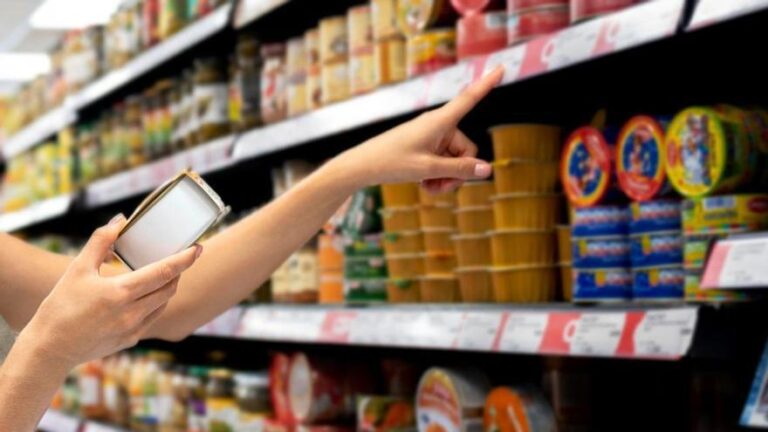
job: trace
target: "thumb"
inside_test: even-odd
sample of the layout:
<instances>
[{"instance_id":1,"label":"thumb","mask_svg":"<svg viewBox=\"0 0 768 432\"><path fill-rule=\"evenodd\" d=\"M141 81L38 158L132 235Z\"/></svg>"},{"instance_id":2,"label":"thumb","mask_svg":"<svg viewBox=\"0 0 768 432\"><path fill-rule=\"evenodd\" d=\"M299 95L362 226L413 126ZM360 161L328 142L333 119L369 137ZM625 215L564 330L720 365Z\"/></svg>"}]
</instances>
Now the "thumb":
<instances>
[{"instance_id":1,"label":"thumb","mask_svg":"<svg viewBox=\"0 0 768 432\"><path fill-rule=\"evenodd\" d=\"M430 171L428 175L430 179L439 178L449 178L465 180L484 179L490 176L492 171L491 165L487 162L482 160L470 157L437 157L434 161Z\"/></svg>"},{"instance_id":2,"label":"thumb","mask_svg":"<svg viewBox=\"0 0 768 432\"><path fill-rule=\"evenodd\" d=\"M77 261L87 269L98 270L101 265L111 251L111 247L117 239L120 232L125 225L126 219L124 215L118 214L106 225L99 228L94 232L78 256Z\"/></svg>"}]
</instances>

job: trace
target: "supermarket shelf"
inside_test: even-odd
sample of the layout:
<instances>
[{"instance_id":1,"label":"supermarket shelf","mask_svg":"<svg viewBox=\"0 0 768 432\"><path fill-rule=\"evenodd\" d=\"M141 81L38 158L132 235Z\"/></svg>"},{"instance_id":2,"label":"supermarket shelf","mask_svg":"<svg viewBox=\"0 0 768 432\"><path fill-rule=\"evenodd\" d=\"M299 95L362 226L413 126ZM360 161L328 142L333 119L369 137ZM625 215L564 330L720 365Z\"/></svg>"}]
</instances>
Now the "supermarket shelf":
<instances>
[{"instance_id":1,"label":"supermarket shelf","mask_svg":"<svg viewBox=\"0 0 768 432\"><path fill-rule=\"evenodd\" d=\"M235 158L240 159L252 158L289 148L320 138L446 102L458 94L461 89L478 79L486 72L502 63L507 69L501 85L509 85L531 77L548 73L579 63L674 35L681 20L685 4L684 0L651 1L599 19L589 21L532 41L485 56L481 56L431 74L377 90L371 93L329 106L307 114L243 134L235 145Z\"/></svg>"},{"instance_id":2,"label":"supermarket shelf","mask_svg":"<svg viewBox=\"0 0 768 432\"><path fill-rule=\"evenodd\" d=\"M235 163L232 157L232 148L236 138L234 135L229 135L185 151L179 152L165 158L150 163L94 182L87 186L85 190L85 207L93 208L116 202L129 197L148 192L159 186L182 169L191 168L201 174L223 169Z\"/></svg>"},{"instance_id":3,"label":"supermarket shelf","mask_svg":"<svg viewBox=\"0 0 768 432\"><path fill-rule=\"evenodd\" d=\"M191 24L161 43L145 51L120 68L110 72L68 99L66 105L76 110L82 109L148 72L223 29L228 25L231 8L231 4L225 4L207 16Z\"/></svg>"},{"instance_id":4,"label":"supermarket shelf","mask_svg":"<svg viewBox=\"0 0 768 432\"><path fill-rule=\"evenodd\" d=\"M240 0L237 4L233 17L233 25L237 30L247 25L270 12L278 7L288 3L291 0Z\"/></svg>"},{"instance_id":5,"label":"supermarket shelf","mask_svg":"<svg viewBox=\"0 0 768 432\"><path fill-rule=\"evenodd\" d=\"M283 342L395 347L508 353L664 360L676 360L686 355L690 349L697 324L699 308L695 306L624 306L587 308L561 304L535 306L485 305L466 305L444 306L433 305L349 307L267 305L233 309L197 331L196 335Z\"/></svg>"},{"instance_id":6,"label":"supermarket shelf","mask_svg":"<svg viewBox=\"0 0 768 432\"><path fill-rule=\"evenodd\" d=\"M54 410L48 410L46 411L38 425L38 429L47 432L127 432L125 429L92 421L86 420L76 417Z\"/></svg>"},{"instance_id":7,"label":"supermarket shelf","mask_svg":"<svg viewBox=\"0 0 768 432\"><path fill-rule=\"evenodd\" d=\"M54 109L39 118L6 140L2 146L2 155L6 160L27 150L49 138L65 127L74 123L77 117L74 111L63 106Z\"/></svg>"},{"instance_id":8,"label":"supermarket shelf","mask_svg":"<svg viewBox=\"0 0 768 432\"><path fill-rule=\"evenodd\" d=\"M74 194L67 194L35 203L21 210L7 213L0 215L0 232L11 232L48 220L61 216L67 213L74 200Z\"/></svg>"},{"instance_id":9,"label":"supermarket shelf","mask_svg":"<svg viewBox=\"0 0 768 432\"><path fill-rule=\"evenodd\" d=\"M730 0L726 1L720 0L698 0L698 1L691 20L688 26L688 30L693 30L708 26L749 14L768 8L768 0Z\"/></svg>"}]
</instances>

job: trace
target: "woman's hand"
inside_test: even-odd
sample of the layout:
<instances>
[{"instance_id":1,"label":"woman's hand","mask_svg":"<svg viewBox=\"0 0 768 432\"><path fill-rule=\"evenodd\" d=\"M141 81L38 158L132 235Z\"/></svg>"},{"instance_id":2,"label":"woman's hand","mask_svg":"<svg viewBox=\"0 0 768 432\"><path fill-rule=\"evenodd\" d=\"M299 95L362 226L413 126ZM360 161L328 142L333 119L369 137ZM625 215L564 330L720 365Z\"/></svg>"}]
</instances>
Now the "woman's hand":
<instances>
[{"instance_id":1,"label":"woman's hand","mask_svg":"<svg viewBox=\"0 0 768 432\"><path fill-rule=\"evenodd\" d=\"M107 355L136 344L148 328L163 311L169 299L175 294L180 274L194 263L202 251L202 247L197 245L163 260L135 271L111 277L101 276L99 270L104 261L111 253L111 249L126 221L124 216L118 215L107 225L97 229L85 246L41 305L18 339L32 341L48 355L63 362L71 367L82 362Z\"/></svg>"},{"instance_id":2,"label":"woman's hand","mask_svg":"<svg viewBox=\"0 0 768 432\"><path fill-rule=\"evenodd\" d=\"M482 179L491 175L491 164L475 158L478 147L457 128L459 122L503 77L503 67L498 67L481 79L468 87L454 99L440 108L429 111L410 121L373 138L340 156L339 162L343 161L347 173L354 174L359 186L364 186L385 183L414 182L422 181L424 187L433 192L441 192L451 190L461 185L464 180Z\"/></svg>"}]
</instances>

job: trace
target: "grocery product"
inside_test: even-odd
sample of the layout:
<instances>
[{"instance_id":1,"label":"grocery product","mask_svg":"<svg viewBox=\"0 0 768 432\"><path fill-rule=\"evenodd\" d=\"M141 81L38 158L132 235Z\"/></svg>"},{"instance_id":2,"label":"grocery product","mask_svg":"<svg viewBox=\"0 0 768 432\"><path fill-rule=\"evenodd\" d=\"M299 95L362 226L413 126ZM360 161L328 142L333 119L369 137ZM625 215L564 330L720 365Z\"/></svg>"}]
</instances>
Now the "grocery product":
<instances>
[{"instance_id":1,"label":"grocery product","mask_svg":"<svg viewBox=\"0 0 768 432\"><path fill-rule=\"evenodd\" d=\"M527 264L551 264L555 262L556 249L554 232L550 230L499 230L490 232L492 260L494 267L515 266Z\"/></svg>"},{"instance_id":2,"label":"grocery product","mask_svg":"<svg viewBox=\"0 0 768 432\"><path fill-rule=\"evenodd\" d=\"M384 250L387 255L399 254L418 253L425 250L424 233L420 231L404 231L402 232L389 232L384 234L383 241Z\"/></svg>"},{"instance_id":3,"label":"grocery product","mask_svg":"<svg viewBox=\"0 0 768 432\"><path fill-rule=\"evenodd\" d=\"M649 233L633 234L630 238L630 255L633 268L663 265L680 265L683 260L683 238L680 231L660 231Z\"/></svg>"},{"instance_id":4,"label":"grocery product","mask_svg":"<svg viewBox=\"0 0 768 432\"><path fill-rule=\"evenodd\" d=\"M452 22L454 16L454 12L448 0L398 0L397 9L397 17L399 28L404 35L411 36L423 32L427 29Z\"/></svg>"},{"instance_id":5,"label":"grocery product","mask_svg":"<svg viewBox=\"0 0 768 432\"><path fill-rule=\"evenodd\" d=\"M241 372L234 374L235 390L235 394L239 412L237 425L235 430L240 431L247 432L263 430L265 420L270 415L269 396L269 376L265 373L247 373Z\"/></svg>"},{"instance_id":6,"label":"grocery product","mask_svg":"<svg viewBox=\"0 0 768 432\"><path fill-rule=\"evenodd\" d=\"M528 193L551 193L555 191L558 185L559 163L556 161L526 161L508 160L494 162L494 185L496 194L503 194L527 192Z\"/></svg>"},{"instance_id":7,"label":"grocery product","mask_svg":"<svg viewBox=\"0 0 768 432\"><path fill-rule=\"evenodd\" d=\"M321 271L319 276L318 297L318 302L322 304L339 303L344 303L344 277L342 271Z\"/></svg>"},{"instance_id":8,"label":"grocery product","mask_svg":"<svg viewBox=\"0 0 768 432\"><path fill-rule=\"evenodd\" d=\"M455 210L458 231L464 234L477 234L484 233L494 228L493 209L491 205L478 207L466 207Z\"/></svg>"},{"instance_id":9,"label":"grocery product","mask_svg":"<svg viewBox=\"0 0 768 432\"><path fill-rule=\"evenodd\" d=\"M630 221L630 211L626 206L620 205L605 205L600 206L581 208L572 208L570 214L572 235L576 237L624 235L628 233ZM652 213L646 212L649 217ZM649 209L646 205L644 208Z\"/></svg>"},{"instance_id":10,"label":"grocery product","mask_svg":"<svg viewBox=\"0 0 768 432\"><path fill-rule=\"evenodd\" d=\"M359 432L375 432L391 430L406 430L409 428L414 428L416 422L413 401L409 399L390 396L358 395L356 399L357 407L357 425L356 430Z\"/></svg>"},{"instance_id":11,"label":"grocery product","mask_svg":"<svg viewBox=\"0 0 768 432\"><path fill-rule=\"evenodd\" d=\"M350 93L353 95L361 94L371 90L375 87L375 81L372 24L371 19L371 8L367 5L354 7L349 9L347 14L348 30L349 64L349 75Z\"/></svg>"},{"instance_id":12,"label":"grocery product","mask_svg":"<svg viewBox=\"0 0 768 432\"><path fill-rule=\"evenodd\" d=\"M426 303L453 303L460 302L461 298L457 279L452 275L447 274L445 275L430 275L422 277L420 281L420 301Z\"/></svg>"},{"instance_id":13,"label":"grocery product","mask_svg":"<svg viewBox=\"0 0 768 432\"><path fill-rule=\"evenodd\" d=\"M572 246L571 242L572 238L571 233L571 227L568 225L557 225L555 228L556 230L558 246L557 246L559 262L563 262L568 263L572 261Z\"/></svg>"},{"instance_id":14,"label":"grocery product","mask_svg":"<svg viewBox=\"0 0 768 432\"><path fill-rule=\"evenodd\" d=\"M460 268L469 267L487 266L492 263L491 256L491 247L489 235L482 233L480 234L462 234L453 236L452 240L455 247L457 263Z\"/></svg>"},{"instance_id":15,"label":"grocery product","mask_svg":"<svg viewBox=\"0 0 768 432\"><path fill-rule=\"evenodd\" d=\"M234 431L238 427L239 417L237 401L235 395L235 386L232 372L226 369L214 369L209 372L206 394L206 409L207 429L211 431Z\"/></svg>"},{"instance_id":16,"label":"grocery product","mask_svg":"<svg viewBox=\"0 0 768 432\"><path fill-rule=\"evenodd\" d=\"M310 29L304 35L304 46L306 57L306 95L307 99L306 104L306 109L311 110L316 109L322 106L322 95L319 44L319 29Z\"/></svg>"},{"instance_id":17,"label":"grocery product","mask_svg":"<svg viewBox=\"0 0 768 432\"><path fill-rule=\"evenodd\" d=\"M666 137L666 164L668 180L681 195L692 198L705 196L715 193L732 191L740 187L749 176L751 160L749 145L744 125L734 116L705 107L693 107L682 111L675 116L669 126Z\"/></svg>"},{"instance_id":18,"label":"grocery product","mask_svg":"<svg viewBox=\"0 0 768 432\"><path fill-rule=\"evenodd\" d=\"M397 13L397 6L398 0L371 0L371 14L373 39L376 41L382 41L391 38L401 36L401 32L398 26Z\"/></svg>"},{"instance_id":19,"label":"grocery product","mask_svg":"<svg viewBox=\"0 0 768 432\"><path fill-rule=\"evenodd\" d=\"M341 62L346 62L349 53L348 40L348 25L346 16L341 15L323 18L319 21L319 58L321 64Z\"/></svg>"},{"instance_id":20,"label":"grocery product","mask_svg":"<svg viewBox=\"0 0 768 432\"><path fill-rule=\"evenodd\" d=\"M374 44L374 62L373 66L374 70L374 81L376 86L380 86L401 81L406 79L406 42L404 38L400 37L393 37L386 40L377 40Z\"/></svg>"},{"instance_id":21,"label":"grocery product","mask_svg":"<svg viewBox=\"0 0 768 432\"><path fill-rule=\"evenodd\" d=\"M452 253L454 250L453 243L451 239L452 235L455 233L455 229L451 228L426 228L423 230L424 246L424 250L429 253Z\"/></svg>"},{"instance_id":22,"label":"grocery product","mask_svg":"<svg viewBox=\"0 0 768 432\"><path fill-rule=\"evenodd\" d=\"M577 207L590 207L608 201L610 193L614 187L613 159L614 151L605 138L602 132L592 126L585 126L574 131L567 140L561 158L561 168L560 173L564 191L571 204Z\"/></svg>"},{"instance_id":23,"label":"grocery product","mask_svg":"<svg viewBox=\"0 0 768 432\"><path fill-rule=\"evenodd\" d=\"M544 396L536 389L532 387L496 387L489 393L485 403L483 424L484 430L490 431L507 432L530 431L555 432L558 428L554 412Z\"/></svg>"},{"instance_id":24,"label":"grocery product","mask_svg":"<svg viewBox=\"0 0 768 432\"><path fill-rule=\"evenodd\" d=\"M343 241L341 237L333 234L320 234L318 237L318 267L322 270L330 270L341 269L343 265Z\"/></svg>"},{"instance_id":25,"label":"grocery product","mask_svg":"<svg viewBox=\"0 0 768 432\"><path fill-rule=\"evenodd\" d=\"M554 6L522 10L510 14L507 21L507 38L509 44L516 44L532 38L554 32L568 26L570 21L569 8L564 6Z\"/></svg>"},{"instance_id":26,"label":"grocery product","mask_svg":"<svg viewBox=\"0 0 768 432\"><path fill-rule=\"evenodd\" d=\"M419 212L420 226L423 228L452 228L456 226L456 218L453 207L449 205L440 205L419 206Z\"/></svg>"},{"instance_id":27,"label":"grocery product","mask_svg":"<svg viewBox=\"0 0 768 432\"><path fill-rule=\"evenodd\" d=\"M286 45L286 74L287 78L286 99L286 104L287 114L289 117L298 115L308 110L307 104L308 98L306 91L307 89L307 54L305 48L305 44L304 37L297 37L288 41Z\"/></svg>"},{"instance_id":28,"label":"grocery product","mask_svg":"<svg viewBox=\"0 0 768 432\"><path fill-rule=\"evenodd\" d=\"M482 12L490 10L494 10L502 6L505 2L498 0L451 0L451 3L456 11L463 16L467 16L476 15Z\"/></svg>"},{"instance_id":29,"label":"grocery product","mask_svg":"<svg viewBox=\"0 0 768 432\"><path fill-rule=\"evenodd\" d=\"M509 14L529 9L557 6L569 6L569 0L507 0L507 10Z\"/></svg>"},{"instance_id":30,"label":"grocery product","mask_svg":"<svg viewBox=\"0 0 768 432\"><path fill-rule=\"evenodd\" d=\"M571 0L571 22L576 22L608 13L612 12L640 3L645 0Z\"/></svg>"},{"instance_id":31,"label":"grocery product","mask_svg":"<svg viewBox=\"0 0 768 432\"><path fill-rule=\"evenodd\" d=\"M440 193L434 193L424 188L419 188L419 203L426 206L433 205L443 205L448 206L455 205L456 201L456 193L452 191L448 192Z\"/></svg>"},{"instance_id":32,"label":"grocery product","mask_svg":"<svg viewBox=\"0 0 768 432\"><path fill-rule=\"evenodd\" d=\"M442 275L451 274L456 266L456 256L452 253L426 253L422 256L425 262L424 267L425 273L428 275Z\"/></svg>"},{"instance_id":33,"label":"grocery product","mask_svg":"<svg viewBox=\"0 0 768 432\"><path fill-rule=\"evenodd\" d=\"M519 193L515 194L495 195L492 199L495 228L500 229L552 229L557 224L559 215L561 196L556 194L537 194Z\"/></svg>"},{"instance_id":34,"label":"grocery product","mask_svg":"<svg viewBox=\"0 0 768 432\"><path fill-rule=\"evenodd\" d=\"M195 64L194 87L194 114L197 127L198 142L205 142L230 132L228 109L228 94L226 73L221 62L215 57L197 59Z\"/></svg>"},{"instance_id":35,"label":"grocery product","mask_svg":"<svg viewBox=\"0 0 768 432\"><path fill-rule=\"evenodd\" d=\"M730 232L768 228L768 195L762 194L743 194L741 195L726 195L696 199L684 200L682 204L682 227L685 234L697 234Z\"/></svg>"},{"instance_id":36,"label":"grocery product","mask_svg":"<svg viewBox=\"0 0 768 432\"><path fill-rule=\"evenodd\" d=\"M384 259L381 257L348 257L350 256L344 258L344 278L351 279L386 278L387 274L387 268Z\"/></svg>"},{"instance_id":37,"label":"grocery product","mask_svg":"<svg viewBox=\"0 0 768 432\"><path fill-rule=\"evenodd\" d=\"M100 360L92 360L80 366L78 380L78 386L80 397L80 415L86 418L99 419L105 419L108 415L105 395L103 391L103 382L105 378L104 363Z\"/></svg>"},{"instance_id":38,"label":"grocery product","mask_svg":"<svg viewBox=\"0 0 768 432\"><path fill-rule=\"evenodd\" d=\"M266 123L273 123L281 120L285 118L287 114L286 109L286 94L285 45L278 43L262 45L261 52L264 63L262 70L260 86L261 100L260 98L262 120Z\"/></svg>"},{"instance_id":39,"label":"grocery product","mask_svg":"<svg viewBox=\"0 0 768 432\"><path fill-rule=\"evenodd\" d=\"M666 178L666 169L664 163L664 128L657 120L648 116L635 116L628 121L620 131L616 148L616 171L619 184L623 192L631 199L637 201L646 201L654 198L668 191L669 187Z\"/></svg>"},{"instance_id":40,"label":"grocery product","mask_svg":"<svg viewBox=\"0 0 768 432\"><path fill-rule=\"evenodd\" d=\"M390 277L399 279L402 278L409 279L423 275L425 271L424 266L424 260L421 254L404 254L402 255L388 255L386 258L388 272Z\"/></svg>"},{"instance_id":41,"label":"grocery product","mask_svg":"<svg viewBox=\"0 0 768 432\"><path fill-rule=\"evenodd\" d=\"M573 301L573 277L574 277L572 264L569 262L562 262L559 264L560 274L560 280L561 296L564 301L569 302Z\"/></svg>"},{"instance_id":42,"label":"grocery product","mask_svg":"<svg viewBox=\"0 0 768 432\"><path fill-rule=\"evenodd\" d=\"M456 191L456 201L459 208L469 207L486 206L490 204L490 198L494 193L494 187L492 182L486 181L474 181L470 182L466 182Z\"/></svg>"},{"instance_id":43,"label":"grocery product","mask_svg":"<svg viewBox=\"0 0 768 432\"><path fill-rule=\"evenodd\" d=\"M293 424L294 420L293 413L291 409L289 395L289 378L291 371L291 357L286 354L277 352L272 354L269 367L270 397L271 406L274 413L274 417L280 422L286 424Z\"/></svg>"},{"instance_id":44,"label":"grocery product","mask_svg":"<svg viewBox=\"0 0 768 432\"><path fill-rule=\"evenodd\" d=\"M489 269L485 266L480 267L460 267L455 270L455 274L458 280L460 295L463 302L468 303L480 303L493 302L494 300Z\"/></svg>"},{"instance_id":45,"label":"grocery product","mask_svg":"<svg viewBox=\"0 0 768 432\"><path fill-rule=\"evenodd\" d=\"M587 237L573 238L572 257L573 266L578 269L625 267L630 266L630 243L627 236L606 236L602 237Z\"/></svg>"},{"instance_id":46,"label":"grocery product","mask_svg":"<svg viewBox=\"0 0 768 432\"><path fill-rule=\"evenodd\" d=\"M322 103L325 105L340 101L348 98L350 93L350 74L349 65L347 61L341 61L337 62L324 64L320 67Z\"/></svg>"},{"instance_id":47,"label":"grocery product","mask_svg":"<svg viewBox=\"0 0 768 432\"><path fill-rule=\"evenodd\" d=\"M495 302L500 303L540 303L554 300L557 283L557 267L552 264L544 264L540 265L526 265L490 268Z\"/></svg>"},{"instance_id":48,"label":"grocery product","mask_svg":"<svg viewBox=\"0 0 768 432\"><path fill-rule=\"evenodd\" d=\"M292 356L288 378L287 393L292 415L298 422L308 424L333 421L352 415L346 402L344 369L337 363L310 358L301 352Z\"/></svg>"},{"instance_id":49,"label":"grocery product","mask_svg":"<svg viewBox=\"0 0 768 432\"><path fill-rule=\"evenodd\" d=\"M397 207L383 208L379 210L384 228L385 232L411 231L418 230L420 227L418 207L413 206L411 207Z\"/></svg>"},{"instance_id":50,"label":"grocery product","mask_svg":"<svg viewBox=\"0 0 768 432\"><path fill-rule=\"evenodd\" d=\"M344 285L344 297L347 302L377 302L386 301L387 297L387 282L386 275L375 279L361 279L355 280L345 278Z\"/></svg>"},{"instance_id":51,"label":"grocery product","mask_svg":"<svg viewBox=\"0 0 768 432\"><path fill-rule=\"evenodd\" d=\"M637 233L661 231L681 229L681 205L680 201L671 199L640 202L634 202L630 204L631 220L629 226L630 233Z\"/></svg>"},{"instance_id":52,"label":"grocery product","mask_svg":"<svg viewBox=\"0 0 768 432\"><path fill-rule=\"evenodd\" d=\"M159 15L158 32L160 40L166 39L183 28L185 24L187 16L186 5L186 0L161 0L159 7Z\"/></svg>"},{"instance_id":53,"label":"grocery product","mask_svg":"<svg viewBox=\"0 0 768 432\"><path fill-rule=\"evenodd\" d=\"M455 432L478 430L482 427L482 409L485 397L490 388L489 380L482 372L472 369L431 368L422 375L416 395L416 405L417 423L419 432L430 432L434 431Z\"/></svg>"},{"instance_id":54,"label":"grocery product","mask_svg":"<svg viewBox=\"0 0 768 432\"><path fill-rule=\"evenodd\" d=\"M633 282L632 295L635 300L645 301L650 300L678 300L682 299L684 295L685 273L683 267L679 265L670 265L647 267L633 267Z\"/></svg>"},{"instance_id":55,"label":"grocery product","mask_svg":"<svg viewBox=\"0 0 768 432\"><path fill-rule=\"evenodd\" d=\"M560 139L561 129L556 126L536 124L508 124L492 127L489 131L492 138L495 161L522 160L552 161L558 159L560 148Z\"/></svg>"},{"instance_id":56,"label":"grocery product","mask_svg":"<svg viewBox=\"0 0 768 432\"><path fill-rule=\"evenodd\" d=\"M390 279L387 283L387 299L389 303L416 303L420 301L421 285L420 287L421 281L418 279Z\"/></svg>"},{"instance_id":57,"label":"grocery product","mask_svg":"<svg viewBox=\"0 0 768 432\"><path fill-rule=\"evenodd\" d=\"M631 271L627 268L597 269L573 269L573 300L578 302L583 301L587 302L596 301L602 302L621 301L630 299L632 295L632 289L633 283Z\"/></svg>"},{"instance_id":58,"label":"grocery product","mask_svg":"<svg viewBox=\"0 0 768 432\"><path fill-rule=\"evenodd\" d=\"M492 12L480 13L468 15L461 18L457 21L456 42L457 58L460 60L471 56L487 54L491 53L503 48L507 45L507 27L506 29L507 15L505 11L494 11Z\"/></svg>"},{"instance_id":59,"label":"grocery product","mask_svg":"<svg viewBox=\"0 0 768 432\"><path fill-rule=\"evenodd\" d=\"M406 43L406 68L408 77L412 77L433 72L456 63L456 33L454 29L439 28L408 36Z\"/></svg>"}]
</instances>

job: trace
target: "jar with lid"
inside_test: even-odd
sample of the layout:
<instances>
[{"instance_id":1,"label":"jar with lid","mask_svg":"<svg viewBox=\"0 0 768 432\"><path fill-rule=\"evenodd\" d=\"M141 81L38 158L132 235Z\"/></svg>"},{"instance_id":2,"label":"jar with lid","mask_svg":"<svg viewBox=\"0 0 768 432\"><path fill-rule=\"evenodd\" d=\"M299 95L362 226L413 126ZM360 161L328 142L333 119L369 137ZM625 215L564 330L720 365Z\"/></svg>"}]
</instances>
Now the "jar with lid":
<instances>
[{"instance_id":1,"label":"jar with lid","mask_svg":"<svg viewBox=\"0 0 768 432\"><path fill-rule=\"evenodd\" d=\"M187 0L160 0L159 34L159 39L165 39L182 29L185 24L186 16L186 4Z\"/></svg>"},{"instance_id":2,"label":"jar with lid","mask_svg":"<svg viewBox=\"0 0 768 432\"><path fill-rule=\"evenodd\" d=\"M260 80L262 64L260 53L260 44L254 36L246 33L239 36L236 48L236 63L234 83L236 87L235 91L239 98L239 110L238 121L235 126L237 130L241 131L257 127L262 124L260 97Z\"/></svg>"},{"instance_id":3,"label":"jar with lid","mask_svg":"<svg viewBox=\"0 0 768 432\"><path fill-rule=\"evenodd\" d=\"M142 23L141 27L142 31L142 47L145 49L155 45L159 40L159 4L160 0L142 0Z\"/></svg>"},{"instance_id":4,"label":"jar with lid","mask_svg":"<svg viewBox=\"0 0 768 432\"><path fill-rule=\"evenodd\" d=\"M228 99L228 83L223 63L216 57L199 58L195 62L194 87L194 115L197 125L197 143L203 143L224 135L229 132Z\"/></svg>"},{"instance_id":5,"label":"jar with lid","mask_svg":"<svg viewBox=\"0 0 768 432\"><path fill-rule=\"evenodd\" d=\"M131 430L140 431L143 429L143 422L145 415L145 407L146 405L144 395L145 373L148 364L148 360L145 354L139 352L131 365L129 383L130 425Z\"/></svg>"},{"instance_id":6,"label":"jar with lid","mask_svg":"<svg viewBox=\"0 0 768 432\"><path fill-rule=\"evenodd\" d=\"M129 388L133 363L131 356L126 353L121 353L118 357L115 367L114 375L117 389L115 408L112 413L112 417L111 421L115 424L122 427L130 427L130 417L131 419Z\"/></svg>"},{"instance_id":7,"label":"jar with lid","mask_svg":"<svg viewBox=\"0 0 768 432\"><path fill-rule=\"evenodd\" d=\"M261 432L264 428L264 421L270 416L270 408L269 379L268 375L265 371L264 373L238 373L234 375L235 386L235 393L239 410L239 415L237 432Z\"/></svg>"},{"instance_id":8,"label":"jar with lid","mask_svg":"<svg viewBox=\"0 0 768 432\"><path fill-rule=\"evenodd\" d=\"M167 366L162 372L160 382L160 396L161 394L158 429L158 432L186 432L187 428L187 416L186 411L188 395L184 375L184 367L173 367Z\"/></svg>"},{"instance_id":9,"label":"jar with lid","mask_svg":"<svg viewBox=\"0 0 768 432\"><path fill-rule=\"evenodd\" d=\"M172 85L169 91L170 132L170 152L174 152L183 147L182 120L182 78L177 78L172 81Z\"/></svg>"},{"instance_id":10,"label":"jar with lid","mask_svg":"<svg viewBox=\"0 0 768 432\"><path fill-rule=\"evenodd\" d=\"M137 95L126 98L125 109L123 119L123 136L127 147L128 157L128 166L133 167L141 165L147 160L144 143L142 115L142 98Z\"/></svg>"},{"instance_id":11,"label":"jar with lid","mask_svg":"<svg viewBox=\"0 0 768 432\"><path fill-rule=\"evenodd\" d=\"M104 373L103 362L100 360L93 360L82 364L79 368L78 385L80 400L80 417L96 420L107 420L107 410L104 398L103 388L104 378Z\"/></svg>"},{"instance_id":12,"label":"jar with lid","mask_svg":"<svg viewBox=\"0 0 768 432\"><path fill-rule=\"evenodd\" d=\"M100 156L99 141L92 125L88 124L80 127L78 131L78 150L79 154L78 159L79 164L78 171L78 184L82 187L99 178L100 174L100 169L99 162Z\"/></svg>"},{"instance_id":13,"label":"jar with lid","mask_svg":"<svg viewBox=\"0 0 768 432\"><path fill-rule=\"evenodd\" d=\"M143 135L144 153L148 160L152 158L153 149L155 148L155 144L154 140L156 135L155 131L156 127L154 112L156 107L156 93L154 88L150 88L143 92L142 103L142 110L141 114L143 127Z\"/></svg>"},{"instance_id":14,"label":"jar with lid","mask_svg":"<svg viewBox=\"0 0 768 432\"><path fill-rule=\"evenodd\" d=\"M155 158L164 156L170 153L171 118L170 105L170 94L173 82L167 78L158 82L154 87L155 93L155 105L153 111L155 130L154 128L153 146L151 149L151 156Z\"/></svg>"},{"instance_id":15,"label":"jar with lid","mask_svg":"<svg viewBox=\"0 0 768 432\"><path fill-rule=\"evenodd\" d=\"M237 430L238 412L238 407L234 391L235 389L232 371L225 369L215 369L210 371L208 380L206 400L207 411L206 415L208 431L233 431Z\"/></svg>"},{"instance_id":16,"label":"jar with lid","mask_svg":"<svg viewBox=\"0 0 768 432\"><path fill-rule=\"evenodd\" d=\"M286 109L286 93L285 48L284 44L278 43L273 43L262 46L261 53L264 63L260 80L261 94L260 102L261 104L261 116L264 123L273 123L285 119L287 114Z\"/></svg>"},{"instance_id":17,"label":"jar with lid","mask_svg":"<svg viewBox=\"0 0 768 432\"><path fill-rule=\"evenodd\" d=\"M173 360L172 354L161 351L151 351L148 355L149 361L145 370L143 389L143 393L145 408L144 415L142 421L142 430L149 431L155 431L158 425L166 414L166 407L172 395L172 390L170 384L170 380L165 378L166 371L170 370L170 365Z\"/></svg>"},{"instance_id":18,"label":"jar with lid","mask_svg":"<svg viewBox=\"0 0 768 432\"><path fill-rule=\"evenodd\" d=\"M189 368L185 380L188 395L187 406L187 432L204 432L207 430L206 419L206 409L208 370L206 367L194 366Z\"/></svg>"}]
</instances>

